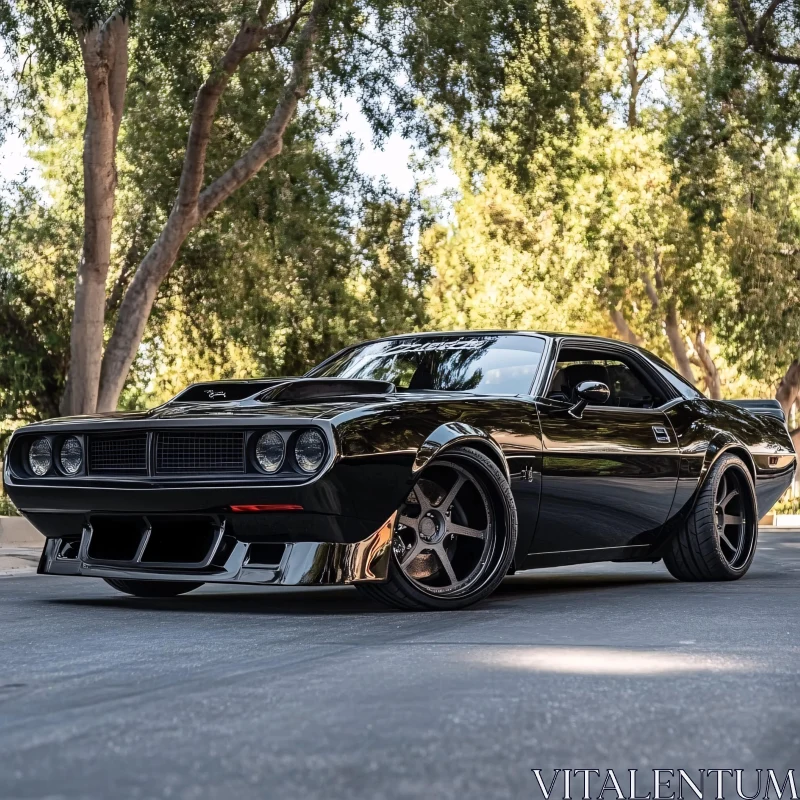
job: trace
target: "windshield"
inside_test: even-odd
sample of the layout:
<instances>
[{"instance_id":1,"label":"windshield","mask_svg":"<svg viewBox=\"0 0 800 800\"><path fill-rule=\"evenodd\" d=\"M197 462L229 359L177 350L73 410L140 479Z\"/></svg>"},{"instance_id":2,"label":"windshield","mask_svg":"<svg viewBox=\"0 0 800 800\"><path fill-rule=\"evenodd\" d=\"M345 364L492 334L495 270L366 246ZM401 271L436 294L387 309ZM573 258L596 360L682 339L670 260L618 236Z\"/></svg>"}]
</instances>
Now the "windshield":
<instances>
[{"instance_id":1,"label":"windshield","mask_svg":"<svg viewBox=\"0 0 800 800\"><path fill-rule=\"evenodd\" d=\"M543 339L525 335L455 336L405 338L368 343L345 352L332 361L309 372L308 377L339 377L390 381L400 390L418 391L422 390L465 391L496 394L529 394L545 347Z\"/></svg>"}]
</instances>

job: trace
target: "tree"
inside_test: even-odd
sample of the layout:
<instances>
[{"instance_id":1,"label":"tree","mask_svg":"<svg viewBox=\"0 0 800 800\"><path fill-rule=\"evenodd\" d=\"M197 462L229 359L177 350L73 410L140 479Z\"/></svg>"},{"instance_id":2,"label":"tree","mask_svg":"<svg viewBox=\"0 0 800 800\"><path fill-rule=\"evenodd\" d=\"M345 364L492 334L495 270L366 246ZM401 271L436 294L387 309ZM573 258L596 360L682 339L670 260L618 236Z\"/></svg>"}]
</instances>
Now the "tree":
<instances>
[{"instance_id":1,"label":"tree","mask_svg":"<svg viewBox=\"0 0 800 800\"><path fill-rule=\"evenodd\" d=\"M563 119L561 112L580 80L579 65L569 52L556 49L526 62L535 104L504 94L507 64L519 64L513 53L525 42L566 42L575 25L567 4L461 1L455 4L385 1L373 4L330 0L299 0L279 15L271 2L262 2L254 9L243 2L166 4L167 16L179 27L190 19L205 22L210 16L227 45L223 53L208 53L216 59L195 97L177 192L169 214L143 258L112 291L112 303L106 301L117 179L115 160L124 125L123 105L129 84L126 68L132 44L162 33L148 24L163 19L163 4L69 0L55 7L19 0L0 17L5 37L21 52L35 50L47 76L71 74L77 37L88 98L84 149L85 223L83 251L78 267L68 386L63 405L67 412L85 412L114 408L133 362L161 284L169 274L187 237L230 197L281 152L290 123L297 118L298 103L308 92L314 64L323 65L318 84L330 94L358 87L367 112L379 135L391 129L393 116L434 143L444 141L432 120L465 121L475 117L476 109L493 106L500 123L516 125L521 132L546 130ZM272 111L242 155L206 185L206 160L223 99L247 77L244 66L254 61L270 69L272 80L263 88L273 96ZM419 92L423 92L433 112L421 118L418 112ZM108 329L107 308L117 314L103 353L104 331Z\"/></svg>"},{"instance_id":2,"label":"tree","mask_svg":"<svg viewBox=\"0 0 800 800\"><path fill-rule=\"evenodd\" d=\"M729 0L731 12L737 21L747 46L759 56L775 64L796 66L800 66L800 40L797 36L800 25L800 5L794 0L771 0L759 13L748 0Z\"/></svg>"}]
</instances>

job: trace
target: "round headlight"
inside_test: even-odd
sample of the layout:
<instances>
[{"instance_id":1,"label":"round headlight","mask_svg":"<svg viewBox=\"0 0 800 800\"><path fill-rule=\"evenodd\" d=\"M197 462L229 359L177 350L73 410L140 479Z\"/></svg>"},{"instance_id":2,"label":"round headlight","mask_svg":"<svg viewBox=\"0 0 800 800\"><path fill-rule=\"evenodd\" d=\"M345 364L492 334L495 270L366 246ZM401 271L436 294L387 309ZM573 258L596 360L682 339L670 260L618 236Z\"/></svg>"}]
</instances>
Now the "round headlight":
<instances>
[{"instance_id":1,"label":"round headlight","mask_svg":"<svg viewBox=\"0 0 800 800\"><path fill-rule=\"evenodd\" d=\"M70 437L65 439L61 447L60 454L60 466L67 475L74 475L78 473L81 468L83 461L83 449L79 440L75 437Z\"/></svg>"},{"instance_id":2,"label":"round headlight","mask_svg":"<svg viewBox=\"0 0 800 800\"><path fill-rule=\"evenodd\" d=\"M260 436L257 442L255 452L257 462L263 471L269 473L274 473L279 469L284 459L285 446L283 438L275 431L270 431Z\"/></svg>"},{"instance_id":3,"label":"round headlight","mask_svg":"<svg viewBox=\"0 0 800 800\"><path fill-rule=\"evenodd\" d=\"M325 456L325 442L321 434L315 430L308 430L301 435L298 439L295 448L295 456L298 466L305 472L314 472L321 466Z\"/></svg>"},{"instance_id":4,"label":"round headlight","mask_svg":"<svg viewBox=\"0 0 800 800\"><path fill-rule=\"evenodd\" d=\"M43 476L51 469L52 463L52 448L49 439L43 437L37 439L31 444L28 455L28 459L30 467L33 473L38 476Z\"/></svg>"}]
</instances>

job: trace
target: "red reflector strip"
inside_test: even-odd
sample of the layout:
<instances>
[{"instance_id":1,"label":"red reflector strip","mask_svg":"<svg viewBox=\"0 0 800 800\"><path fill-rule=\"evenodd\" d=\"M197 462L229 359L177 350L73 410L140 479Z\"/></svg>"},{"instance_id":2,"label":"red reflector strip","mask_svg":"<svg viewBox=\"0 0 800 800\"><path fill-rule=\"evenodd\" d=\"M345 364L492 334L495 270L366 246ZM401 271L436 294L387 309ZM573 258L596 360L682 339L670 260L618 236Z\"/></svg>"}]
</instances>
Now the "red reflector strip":
<instances>
[{"instance_id":1,"label":"red reflector strip","mask_svg":"<svg viewBox=\"0 0 800 800\"><path fill-rule=\"evenodd\" d=\"M250 513L259 512L282 511L303 511L303 506L295 504L254 504L252 505L234 505L230 506L231 511L235 513Z\"/></svg>"}]
</instances>

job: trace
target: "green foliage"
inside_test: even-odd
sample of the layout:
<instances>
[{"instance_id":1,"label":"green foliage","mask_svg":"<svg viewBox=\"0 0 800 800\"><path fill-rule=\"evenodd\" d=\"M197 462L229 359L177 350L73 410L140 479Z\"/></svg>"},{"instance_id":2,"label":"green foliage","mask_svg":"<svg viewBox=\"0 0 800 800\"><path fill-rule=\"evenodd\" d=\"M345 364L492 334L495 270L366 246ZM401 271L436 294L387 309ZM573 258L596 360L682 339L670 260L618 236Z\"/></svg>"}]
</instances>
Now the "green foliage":
<instances>
[{"instance_id":1,"label":"green foliage","mask_svg":"<svg viewBox=\"0 0 800 800\"><path fill-rule=\"evenodd\" d=\"M567 329L615 336L614 315L619 314L646 346L671 359L664 308L676 307L681 336L698 365L692 342L702 335L733 392L760 392L800 351L800 210L796 149L800 112L797 70L767 61L748 48L725 3L687 4L673 0L339 0L321 34L312 93L286 133L283 152L191 234L163 285L122 401L130 409L159 402L193 380L261 374L298 374L346 343L418 328L504 327ZM8 187L0 219L0 344L9 355L0 365L0 414L9 424L55 414L67 361L71 286L81 245L83 80L69 9L91 22L119 9L132 19L128 92L118 154L118 186L107 321L112 326L122 292L169 214L178 184L194 96L256 0L174 0L34 2L0 2L0 38L25 67L3 98L16 97L19 116L5 115L6 126L21 119L47 188L41 199L24 187ZM336 140L341 97L357 96L379 142L395 130L416 139L422 158L448 152L462 182L451 217L434 219L416 194L406 197L359 175L354 142ZM236 74L222 98L207 155L206 182L221 174L260 133L283 87L290 53L280 50L254 53ZM765 34L776 40L794 6L786 1Z\"/></svg>"},{"instance_id":2,"label":"green foliage","mask_svg":"<svg viewBox=\"0 0 800 800\"><path fill-rule=\"evenodd\" d=\"M0 300L0 398L0 440L7 434L13 421L28 421L57 415L67 361L70 318L68 278L63 275L64 260L70 257L68 242L77 234L56 214L39 204L34 193L24 187L19 187L14 202L0 201Z\"/></svg>"},{"instance_id":3,"label":"green foliage","mask_svg":"<svg viewBox=\"0 0 800 800\"><path fill-rule=\"evenodd\" d=\"M19 512L8 497L0 491L0 516L19 516Z\"/></svg>"}]
</instances>

